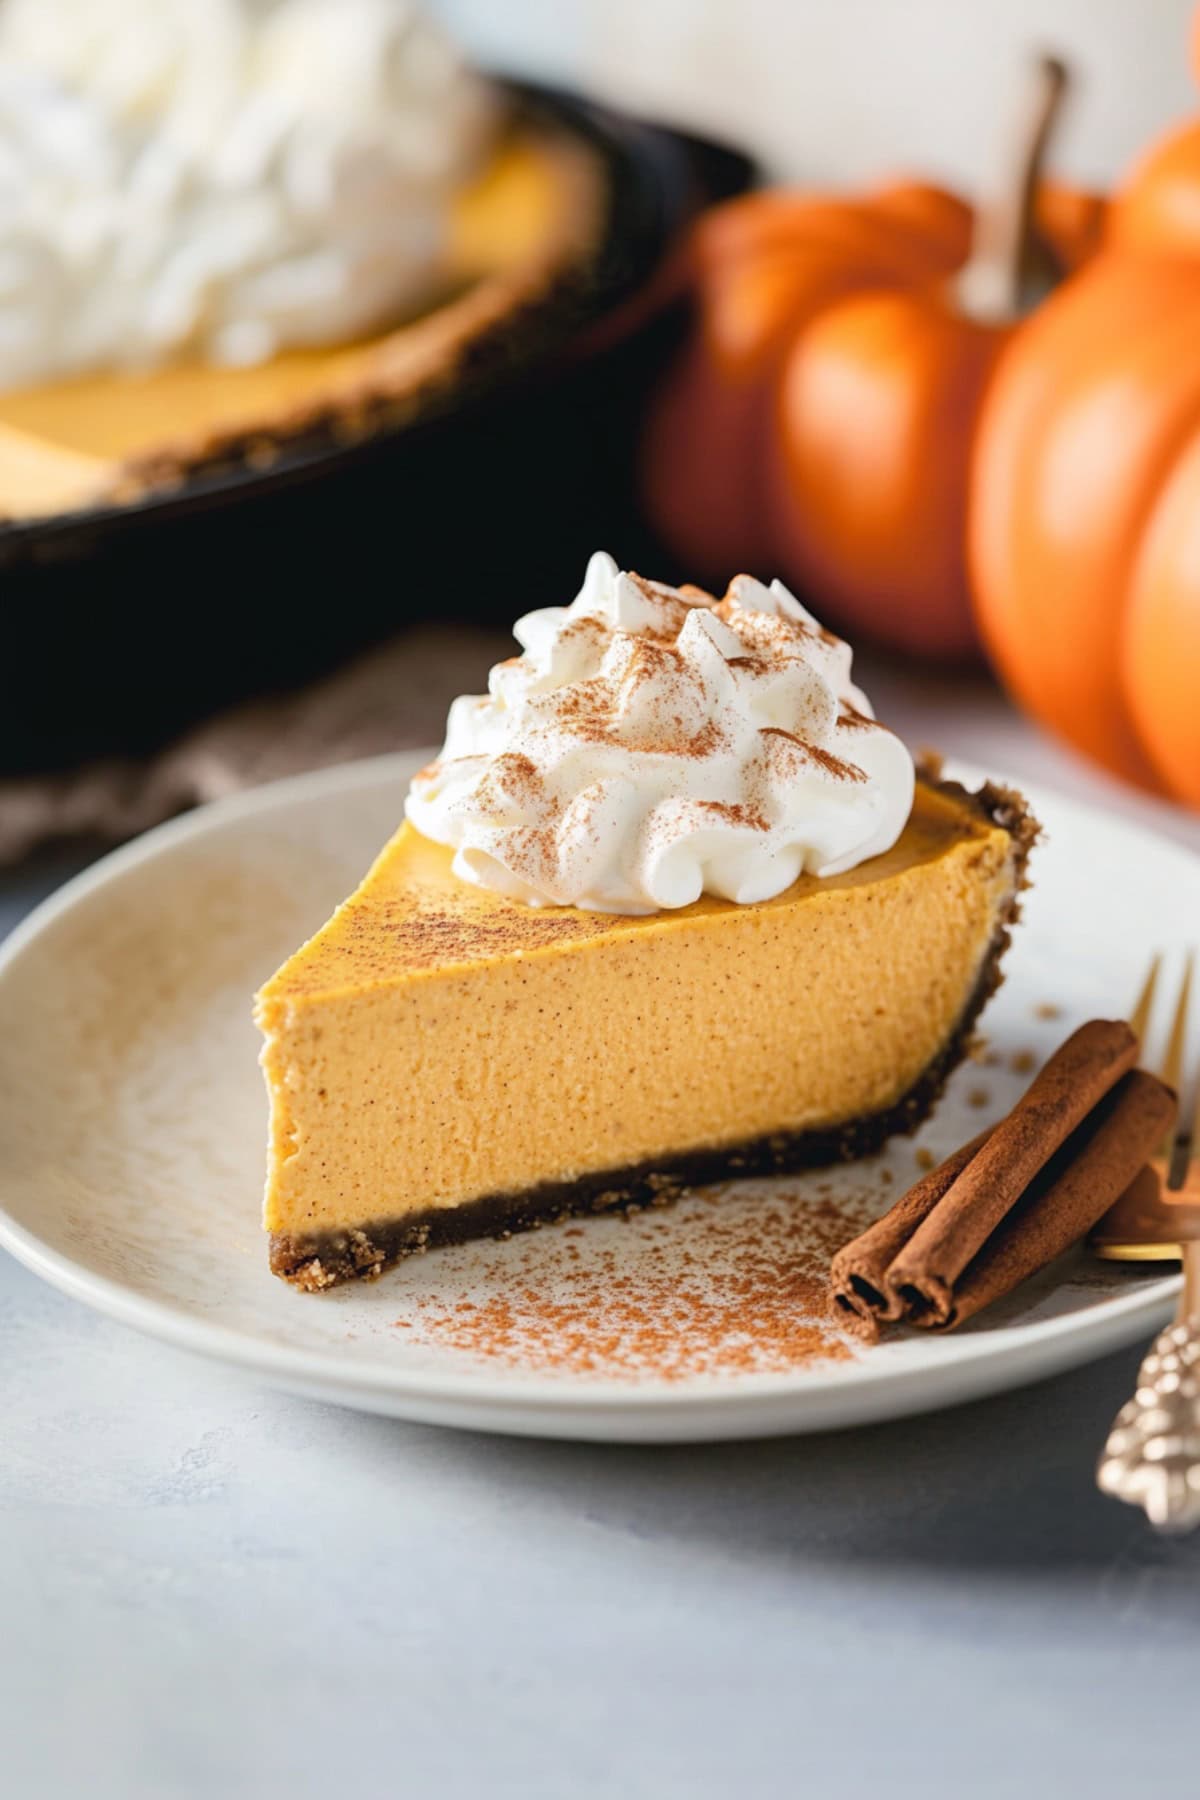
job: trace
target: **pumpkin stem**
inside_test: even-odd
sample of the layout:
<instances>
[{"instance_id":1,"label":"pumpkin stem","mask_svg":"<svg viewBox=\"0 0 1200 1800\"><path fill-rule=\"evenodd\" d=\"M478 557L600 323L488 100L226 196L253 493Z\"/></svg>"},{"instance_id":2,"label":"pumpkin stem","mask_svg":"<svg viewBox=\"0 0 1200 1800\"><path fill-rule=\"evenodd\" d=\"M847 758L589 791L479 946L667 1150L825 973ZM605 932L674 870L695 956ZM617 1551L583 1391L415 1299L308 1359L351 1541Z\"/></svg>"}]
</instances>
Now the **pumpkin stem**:
<instances>
[{"instance_id":1,"label":"pumpkin stem","mask_svg":"<svg viewBox=\"0 0 1200 1800\"><path fill-rule=\"evenodd\" d=\"M994 197L977 207L971 252L958 277L958 299L964 311L982 321L999 323L1015 318L1050 286L1054 275L1033 230L1035 205L1045 155L1060 113L1069 80L1066 65L1055 56L1039 56L1031 68L1012 143L1007 177Z\"/></svg>"}]
</instances>

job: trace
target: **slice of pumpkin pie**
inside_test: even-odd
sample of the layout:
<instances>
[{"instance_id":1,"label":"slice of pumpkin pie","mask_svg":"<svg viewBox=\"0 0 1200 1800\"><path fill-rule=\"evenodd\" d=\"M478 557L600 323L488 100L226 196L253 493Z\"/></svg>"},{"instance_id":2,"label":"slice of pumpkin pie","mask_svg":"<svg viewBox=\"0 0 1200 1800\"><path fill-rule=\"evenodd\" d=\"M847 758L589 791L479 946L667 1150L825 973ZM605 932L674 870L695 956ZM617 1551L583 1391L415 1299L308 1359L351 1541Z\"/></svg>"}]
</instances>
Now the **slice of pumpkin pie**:
<instances>
[{"instance_id":1,"label":"slice of pumpkin pie","mask_svg":"<svg viewBox=\"0 0 1200 1800\"><path fill-rule=\"evenodd\" d=\"M442 755L412 782L406 819L357 890L263 988L256 1002L272 1113L265 1218L273 1270L306 1289L369 1273L412 1251L666 1198L688 1183L862 1155L926 1116L998 979L1036 828L1019 796L990 786L973 795L914 764L850 680L850 653L781 588L738 577L724 598L641 580L597 555L574 604L529 615L515 628L523 653L492 671L488 694L455 702Z\"/></svg>"}]
</instances>

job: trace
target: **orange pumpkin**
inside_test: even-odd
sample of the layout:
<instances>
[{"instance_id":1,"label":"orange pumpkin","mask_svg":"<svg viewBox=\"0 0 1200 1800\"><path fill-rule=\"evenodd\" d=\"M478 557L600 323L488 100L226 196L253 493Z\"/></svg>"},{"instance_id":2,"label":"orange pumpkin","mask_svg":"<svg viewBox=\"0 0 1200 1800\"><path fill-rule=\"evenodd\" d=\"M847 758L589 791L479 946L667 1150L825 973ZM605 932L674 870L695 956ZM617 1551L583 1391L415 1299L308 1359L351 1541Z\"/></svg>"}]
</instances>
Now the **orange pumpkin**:
<instances>
[{"instance_id":1,"label":"orange pumpkin","mask_svg":"<svg viewBox=\"0 0 1200 1800\"><path fill-rule=\"evenodd\" d=\"M971 209L950 192L910 182L851 201L767 192L729 203L700 224L691 249L698 318L691 340L665 382L644 436L644 491L653 520L688 571L720 582L741 566L779 572L840 623L882 641L930 655L961 658L978 644L965 567L966 481L976 418L991 370L1014 325L1008 318L976 317L960 302L957 280L968 260L973 228ZM1102 204L1093 197L1047 187L1038 192L1036 227L1060 263L1073 268L1091 252L1101 228Z\"/></svg>"},{"instance_id":2,"label":"orange pumpkin","mask_svg":"<svg viewBox=\"0 0 1200 1800\"><path fill-rule=\"evenodd\" d=\"M720 578L746 566L777 566L816 592L815 571L793 541L783 555L775 531L786 511L787 471L775 460L785 447L776 426L783 393L796 387L797 349L810 327L836 322L866 294L903 298L938 288L964 258L968 227L965 211L949 195L929 194L927 211L907 189L897 197L886 192L855 204L776 194L755 195L720 209L701 225L692 248L699 313L694 337L664 386L645 438L645 490L656 524L694 572ZM836 584L844 611L853 611L855 573ZM909 558L897 563L903 580ZM829 488L838 479L831 466Z\"/></svg>"},{"instance_id":3,"label":"orange pumpkin","mask_svg":"<svg viewBox=\"0 0 1200 1800\"><path fill-rule=\"evenodd\" d=\"M976 432L968 558L984 640L1011 692L1043 723L1113 772L1200 808L1200 125L1172 133L1144 159L1113 201L1104 254L1062 287L1009 345L998 365Z\"/></svg>"},{"instance_id":4,"label":"orange pumpkin","mask_svg":"<svg viewBox=\"0 0 1200 1800\"><path fill-rule=\"evenodd\" d=\"M997 370L977 432L969 537L971 566L984 640L1009 688L1036 717L1115 773L1200 804L1200 562L1194 523L1200 503L1200 263L1128 257L1111 251L1058 291L1010 345Z\"/></svg>"},{"instance_id":5,"label":"orange pumpkin","mask_svg":"<svg viewBox=\"0 0 1200 1800\"><path fill-rule=\"evenodd\" d=\"M1166 133L1141 156L1114 199L1105 234L1107 246L1130 253L1200 255L1200 121L1193 120ZM1194 77L1200 84L1200 5L1191 19L1190 60Z\"/></svg>"},{"instance_id":6,"label":"orange pumpkin","mask_svg":"<svg viewBox=\"0 0 1200 1800\"><path fill-rule=\"evenodd\" d=\"M1114 199L1105 234L1107 246L1128 253L1200 255L1200 121L1172 132L1150 148Z\"/></svg>"}]
</instances>

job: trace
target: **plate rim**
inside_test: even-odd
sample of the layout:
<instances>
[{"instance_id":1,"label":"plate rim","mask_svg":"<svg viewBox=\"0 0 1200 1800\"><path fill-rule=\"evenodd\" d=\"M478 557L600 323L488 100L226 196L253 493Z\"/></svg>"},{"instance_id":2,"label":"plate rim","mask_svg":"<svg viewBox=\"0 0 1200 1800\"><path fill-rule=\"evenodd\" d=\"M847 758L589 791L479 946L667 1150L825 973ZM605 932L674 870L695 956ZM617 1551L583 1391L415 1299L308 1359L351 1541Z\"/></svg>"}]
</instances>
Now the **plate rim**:
<instances>
[{"instance_id":1,"label":"plate rim","mask_svg":"<svg viewBox=\"0 0 1200 1800\"><path fill-rule=\"evenodd\" d=\"M1100 1355L1153 1330L1182 1285L1180 1275L1167 1275L1088 1308L956 1339L954 1363L940 1364L933 1342L924 1356L867 1370L860 1361L791 1372L702 1377L666 1390L656 1382L574 1381L567 1385L553 1375L492 1368L417 1371L341 1360L332 1352L285 1345L193 1314L86 1267L14 1218L0 1190L0 1246L47 1284L116 1321L176 1347L260 1375L279 1385L352 1403L392 1401L398 1414L424 1407L479 1414L488 1429L526 1431L610 1419L623 1415L699 1422L697 1414L747 1414L744 1436L755 1435L754 1412L833 1407L834 1417L767 1423L769 1431L799 1432L928 1410L1026 1383ZM103 856L65 882L21 919L0 945L0 1005L7 972L63 915L139 866L236 821L274 812L281 804L405 781L430 755L428 748L396 751L282 778L208 803L162 823ZM1034 802L1090 822L1106 817L1100 809L1040 783L1023 782ZM1200 872L1200 856L1152 827L1121 818L1120 828ZM920 1392L940 1366L962 1391L950 1399ZM967 782L984 780L984 772L966 760L948 759L948 772ZM1025 1350L1036 1353L1038 1367L1015 1376L1006 1364Z\"/></svg>"}]
</instances>

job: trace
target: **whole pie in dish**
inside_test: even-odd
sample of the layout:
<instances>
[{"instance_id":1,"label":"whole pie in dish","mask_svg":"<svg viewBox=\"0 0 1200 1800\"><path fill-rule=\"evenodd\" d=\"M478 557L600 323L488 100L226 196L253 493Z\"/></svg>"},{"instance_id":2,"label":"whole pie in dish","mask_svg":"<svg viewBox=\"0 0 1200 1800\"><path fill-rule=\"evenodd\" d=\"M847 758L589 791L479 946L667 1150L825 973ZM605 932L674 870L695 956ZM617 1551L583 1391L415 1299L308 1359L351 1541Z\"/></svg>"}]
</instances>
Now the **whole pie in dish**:
<instances>
[{"instance_id":1,"label":"whole pie in dish","mask_svg":"<svg viewBox=\"0 0 1200 1800\"><path fill-rule=\"evenodd\" d=\"M456 702L443 755L412 784L407 818L354 894L263 988L256 1003L272 1115L265 1220L275 1272L313 1290L432 1246L665 1199L687 1183L862 1155L923 1119L964 1051L978 1013L997 984L1036 828L1018 794L994 787L972 794L913 764L849 681L849 653L785 593L739 578L724 600L637 580L597 557L575 605L532 615L517 628L526 653L493 671L490 695Z\"/></svg>"},{"instance_id":2,"label":"whole pie in dish","mask_svg":"<svg viewBox=\"0 0 1200 1800\"><path fill-rule=\"evenodd\" d=\"M19 520L134 500L216 466L268 464L298 442L351 442L412 417L585 264L605 228L605 173L594 150L567 130L520 115L498 90L469 71L434 26L401 0L215 0L203 9L166 2L151 21L136 0L6 0L0 15L0 189L7 284L0 298L0 519Z\"/></svg>"}]
</instances>

